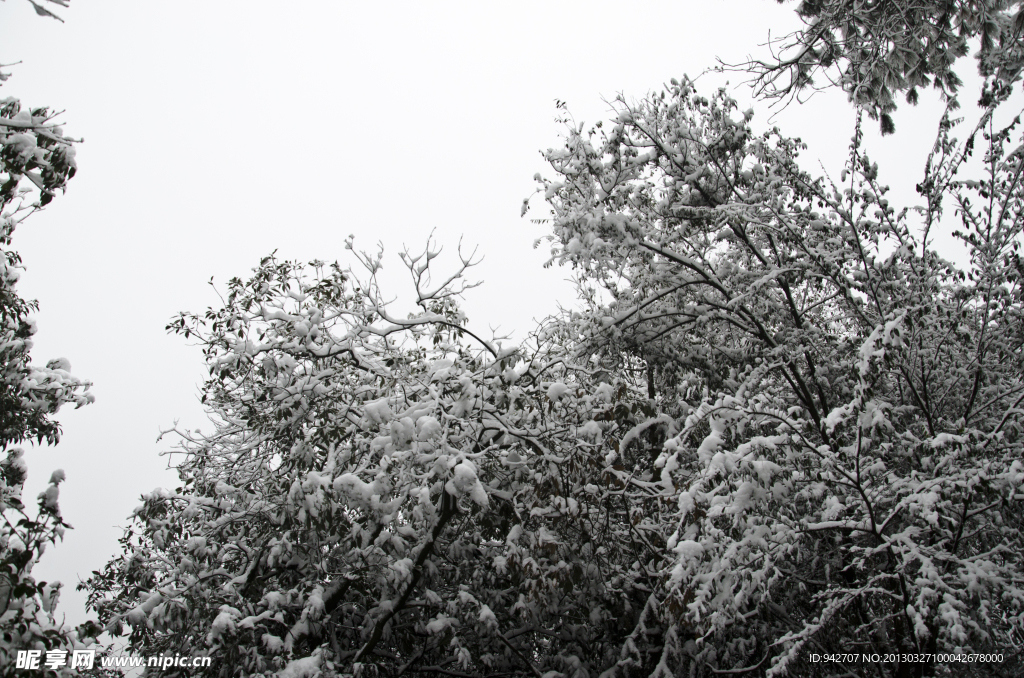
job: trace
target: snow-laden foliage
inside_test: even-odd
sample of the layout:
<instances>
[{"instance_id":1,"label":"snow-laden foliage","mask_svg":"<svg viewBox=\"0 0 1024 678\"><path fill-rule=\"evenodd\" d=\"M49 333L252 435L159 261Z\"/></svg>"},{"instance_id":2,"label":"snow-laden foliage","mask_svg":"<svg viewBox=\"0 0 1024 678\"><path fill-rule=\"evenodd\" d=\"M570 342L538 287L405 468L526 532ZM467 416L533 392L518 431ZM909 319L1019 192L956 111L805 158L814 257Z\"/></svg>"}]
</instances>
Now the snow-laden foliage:
<instances>
[{"instance_id":1,"label":"snow-laden foliage","mask_svg":"<svg viewBox=\"0 0 1024 678\"><path fill-rule=\"evenodd\" d=\"M385 676L446 671L454 675L591 676L616 663L657 582L649 568L666 539L669 521L655 484L636 480L614 453L621 437L641 435L653 412L642 387L590 365L574 365L565 347L574 344L563 323L540 328L523 347L506 348L471 335L455 302L465 265L441 284L430 283L430 249L419 256L404 255L416 287L417 311L403 318L384 303L376 282L380 257L353 253L355 269L315 262L305 267L267 257L249 281L231 280L222 308L178 318L170 328L204 346L210 375L202 391L215 428L205 433L183 431L177 466L182 486L147 494L124 538L124 554L88 581L92 604L109 630L130 629L131 647L142 654L207 652L214 658L211 675L247 675L274 670L283 676L362 672ZM632 481L651 487L651 500L623 494ZM627 456L649 455L651 451L638 442Z\"/></svg>"},{"instance_id":2,"label":"snow-laden foliage","mask_svg":"<svg viewBox=\"0 0 1024 678\"><path fill-rule=\"evenodd\" d=\"M15 98L0 99L0 453L0 513L4 517L0 529L0 674L13 674L17 650L70 650L81 646L90 629L70 630L56 620L54 608L61 584L35 581L30 572L48 545L56 542L68 527L58 509L58 484L64 479L63 471L54 471L47 489L40 495L38 513L27 514L21 496L27 468L21 448L13 445L30 440L56 444L61 430L53 417L64 403L79 407L92 401L88 383L70 374L69 360L62 358L49 361L45 367L32 364L30 355L35 325L30 315L37 307L36 302L23 299L15 287L23 269L19 255L10 247L14 228L63 190L75 171L74 148L46 109L23 110Z\"/></svg>"},{"instance_id":3,"label":"snow-laden foliage","mask_svg":"<svg viewBox=\"0 0 1024 678\"><path fill-rule=\"evenodd\" d=\"M353 252L352 267L264 260L249 281L231 280L222 307L176 319L170 329L203 345L210 375L202 391L214 428L209 433L178 431L180 488L147 494L123 540L124 553L88 582L91 603L108 630L128 630L132 649L143 654L205 652L214 658L211 675L490 675L566 677L753 675L919 675L949 670L927 653L1000 652L1002 672L1018 670L1024 603L1021 418L1023 411L1020 237L1022 152L1014 149L1015 126L997 130L988 111L962 144L951 136L958 122L945 118L919 188L924 205L914 211L890 207L856 131L839 184L799 169L800 143L774 130L756 136L724 91L704 98L686 80L634 106L623 103L608 126L570 127L565 146L544 154L557 176L537 181L549 206L553 260L576 269L582 310L542 324L524 345L509 349L471 334L457 303L467 262L440 284L430 282L432 251L403 257L413 277L417 310L405 317L384 301L376 281L381 258ZM922 654L920 663L813 664L807 653ZM932 251L929 237L952 222L970 257L961 269Z\"/></svg>"},{"instance_id":4,"label":"snow-laden foliage","mask_svg":"<svg viewBox=\"0 0 1024 678\"><path fill-rule=\"evenodd\" d=\"M64 479L64 471L58 470L51 475L48 487L38 496L38 508L34 516L26 511L21 499L27 468L21 448L14 447L6 450L6 458L0 461L0 501L4 522L0 529L0 676L15 676L16 655L19 650L68 651L85 648L100 631L93 623L76 629L67 628L59 618L56 608L62 586L60 582L37 582L31 575L32 569L49 545L62 538L69 525L63 521L58 505L59 485ZM59 673L70 676L75 673L66 668Z\"/></svg>"},{"instance_id":5,"label":"snow-laden foliage","mask_svg":"<svg viewBox=\"0 0 1024 678\"><path fill-rule=\"evenodd\" d=\"M726 670L802 675L838 670L806 663L807 652L1004 652L1012 665L1024 621L1022 404L1024 400L1021 239L1024 155L1016 128L995 129L990 110L962 145L951 137L955 122L945 117L920 190L925 205L913 213L890 206L856 134L840 182L813 177L796 165L801 144L775 130L756 136L725 92L703 98L686 80L634 106L619 102L617 117L603 129L570 128L565 147L545 153L557 176L540 184L550 206L554 259L576 269L588 304L577 323L585 338L575 355L596 355L613 372L642 359L658 409L672 416L679 432L666 438L649 479L658 478L672 533L656 561L646 565L653 584L648 610L614 675L687 675ZM959 269L930 249L929 235L953 222L971 257L967 267ZM944 666L848 665L849 675L912 675ZM652 489L631 480L622 493L627 504L650 495ZM968 159L976 146L983 149L982 173L970 181Z\"/></svg>"},{"instance_id":6,"label":"snow-laden foliage","mask_svg":"<svg viewBox=\"0 0 1024 678\"><path fill-rule=\"evenodd\" d=\"M988 99L1005 97L1013 83L1019 80L1024 61L1021 36L1024 25L1024 7L1019 0L887 0L883 2L850 2L846 0L802 0L795 9L805 26L794 33L770 41L775 59L750 61L743 67L755 73L759 93L768 97L792 98L804 90L840 85L855 105L865 107L873 118L881 118L883 134L894 130L890 114L897 108L897 97L903 95L910 104L917 104L920 89L935 87L946 97L954 100L962 84L953 67L973 49L979 72L989 80L983 96Z\"/></svg>"},{"instance_id":7,"label":"snow-laden foliage","mask_svg":"<svg viewBox=\"0 0 1024 678\"><path fill-rule=\"evenodd\" d=\"M37 308L35 302L23 299L17 294L16 285L23 269L19 255L10 248L13 231L25 218L49 202L57 191L62 191L75 172L74 148L46 109L23 110L15 98L0 99L0 444L5 446L29 439L56 443L59 437L58 425L51 417L65 402L80 406L91 401L85 384L70 374L67 359L52 360L44 367L31 364L29 357L35 326L29 314Z\"/></svg>"}]
</instances>

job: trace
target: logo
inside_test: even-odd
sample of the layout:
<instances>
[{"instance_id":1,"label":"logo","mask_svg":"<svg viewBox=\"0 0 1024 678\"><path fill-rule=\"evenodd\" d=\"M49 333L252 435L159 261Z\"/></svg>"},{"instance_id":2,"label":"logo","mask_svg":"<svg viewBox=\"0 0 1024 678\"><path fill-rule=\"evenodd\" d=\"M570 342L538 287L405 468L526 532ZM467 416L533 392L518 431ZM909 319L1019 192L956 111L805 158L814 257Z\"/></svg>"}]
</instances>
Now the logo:
<instances>
[{"instance_id":1,"label":"logo","mask_svg":"<svg viewBox=\"0 0 1024 678\"><path fill-rule=\"evenodd\" d=\"M21 650L17 652L15 668L20 669L36 670L43 668L54 670L67 666L71 668L91 670L95 662L95 650L84 650L76 649L70 653L65 650Z\"/></svg>"}]
</instances>

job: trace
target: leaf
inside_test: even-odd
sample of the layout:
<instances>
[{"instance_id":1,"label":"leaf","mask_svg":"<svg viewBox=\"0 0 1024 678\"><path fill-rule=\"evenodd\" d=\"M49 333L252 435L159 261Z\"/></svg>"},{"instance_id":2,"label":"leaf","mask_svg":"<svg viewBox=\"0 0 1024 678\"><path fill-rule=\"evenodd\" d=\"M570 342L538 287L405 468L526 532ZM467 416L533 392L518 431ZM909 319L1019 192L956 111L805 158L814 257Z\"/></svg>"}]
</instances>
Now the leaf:
<instances>
[{"instance_id":1,"label":"leaf","mask_svg":"<svg viewBox=\"0 0 1024 678\"><path fill-rule=\"evenodd\" d=\"M63 23L63 21L60 17L39 4L33 0L28 0L35 10L38 16L51 17ZM58 0L48 0L67 7L68 6L67 2L61 2Z\"/></svg>"}]
</instances>

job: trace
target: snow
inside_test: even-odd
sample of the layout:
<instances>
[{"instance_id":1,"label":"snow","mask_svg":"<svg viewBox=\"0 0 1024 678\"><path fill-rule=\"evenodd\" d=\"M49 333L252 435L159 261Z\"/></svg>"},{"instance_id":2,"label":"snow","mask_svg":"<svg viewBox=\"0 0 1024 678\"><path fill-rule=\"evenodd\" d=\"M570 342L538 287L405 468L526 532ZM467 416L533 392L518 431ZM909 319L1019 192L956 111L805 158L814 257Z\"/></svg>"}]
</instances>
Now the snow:
<instances>
[{"instance_id":1,"label":"snow","mask_svg":"<svg viewBox=\"0 0 1024 678\"><path fill-rule=\"evenodd\" d=\"M497 626L497 619L490 607L485 604L480 605L479 620L488 626L495 627Z\"/></svg>"},{"instance_id":2,"label":"snow","mask_svg":"<svg viewBox=\"0 0 1024 678\"><path fill-rule=\"evenodd\" d=\"M432 362L429 371L431 381L440 380L442 381L448 378L451 374L450 368L454 366L454 361L450 359L443 359Z\"/></svg>"},{"instance_id":3,"label":"snow","mask_svg":"<svg viewBox=\"0 0 1024 678\"><path fill-rule=\"evenodd\" d=\"M506 544L510 545L516 543L522 534L523 529L521 524L515 524L511 529L506 539Z\"/></svg>"},{"instance_id":4,"label":"snow","mask_svg":"<svg viewBox=\"0 0 1024 678\"><path fill-rule=\"evenodd\" d=\"M667 425L671 430L674 427L675 423L671 417L665 414L661 414L655 417L649 418L630 429L621 439L619 445L619 450L625 450L629 444L645 431L651 427L661 424Z\"/></svg>"},{"instance_id":5,"label":"snow","mask_svg":"<svg viewBox=\"0 0 1024 678\"><path fill-rule=\"evenodd\" d=\"M36 149L36 144L35 137L30 134L15 134L7 137L3 145L11 147L14 153L25 158L33 154Z\"/></svg>"},{"instance_id":6,"label":"snow","mask_svg":"<svg viewBox=\"0 0 1024 678\"><path fill-rule=\"evenodd\" d=\"M414 566L413 560L410 558L403 558L390 564L391 569L395 570L398 574L400 579L404 580L404 579L408 578L412 571Z\"/></svg>"},{"instance_id":7,"label":"snow","mask_svg":"<svg viewBox=\"0 0 1024 678\"><path fill-rule=\"evenodd\" d=\"M46 507L50 509L57 509L58 503L59 489L57 485L49 485L44 491L39 494L39 498Z\"/></svg>"},{"instance_id":8,"label":"snow","mask_svg":"<svg viewBox=\"0 0 1024 678\"><path fill-rule=\"evenodd\" d=\"M207 636L207 641L212 644L218 642L222 636L235 633L236 627L235 620L241 617L241 612L235 608L225 604L221 605L219 613L212 623L210 632Z\"/></svg>"},{"instance_id":9,"label":"snow","mask_svg":"<svg viewBox=\"0 0 1024 678\"><path fill-rule=\"evenodd\" d=\"M393 415L388 403L388 398L381 398L381 399L370 401L364 404L365 419L374 424L382 424L392 419Z\"/></svg>"},{"instance_id":10,"label":"snow","mask_svg":"<svg viewBox=\"0 0 1024 678\"><path fill-rule=\"evenodd\" d=\"M486 491L478 479L476 465L468 460L462 460L452 470L452 479L447 482L446 487L451 494L458 495L468 494L474 502L483 507L488 506L488 499Z\"/></svg>"},{"instance_id":11,"label":"snow","mask_svg":"<svg viewBox=\"0 0 1024 678\"><path fill-rule=\"evenodd\" d=\"M557 545L562 543L557 534L550 531L546 525L541 525L539 529L535 532L536 538L536 543L542 546L548 544L553 544Z\"/></svg>"},{"instance_id":12,"label":"snow","mask_svg":"<svg viewBox=\"0 0 1024 678\"><path fill-rule=\"evenodd\" d=\"M362 503L367 504L371 503L372 497L376 492L374 484L364 482L357 476L351 473L346 473L336 478L333 483L333 488L336 493L344 494L350 498Z\"/></svg>"},{"instance_id":13,"label":"snow","mask_svg":"<svg viewBox=\"0 0 1024 678\"><path fill-rule=\"evenodd\" d=\"M287 665L277 673L277 678L314 678L319 675L322 658L319 654L315 654L306 657L289 661Z\"/></svg>"},{"instance_id":14,"label":"snow","mask_svg":"<svg viewBox=\"0 0 1024 678\"><path fill-rule=\"evenodd\" d=\"M579 429L578 433L581 438L588 440L594 443L598 443L601 441L602 431L600 424L592 419Z\"/></svg>"},{"instance_id":15,"label":"snow","mask_svg":"<svg viewBox=\"0 0 1024 678\"><path fill-rule=\"evenodd\" d=\"M712 455L724 442L723 436L725 429L724 423L719 418L711 417L709 420L711 431L702 442L697 451L698 458L705 463L709 461Z\"/></svg>"},{"instance_id":16,"label":"snow","mask_svg":"<svg viewBox=\"0 0 1024 678\"><path fill-rule=\"evenodd\" d=\"M261 638L265 646L269 652L275 654L280 653L283 649L284 644L282 639L277 636L266 633L261 636Z\"/></svg>"},{"instance_id":17,"label":"snow","mask_svg":"<svg viewBox=\"0 0 1024 678\"><path fill-rule=\"evenodd\" d=\"M691 540L686 540L678 543L673 550L683 558L690 560L696 559L700 557L704 554L704 547L698 542Z\"/></svg>"},{"instance_id":18,"label":"snow","mask_svg":"<svg viewBox=\"0 0 1024 678\"><path fill-rule=\"evenodd\" d=\"M148 615L163 599L163 595L159 592L154 592L147 597L144 601L128 612L126 616L130 624L134 626L140 625L144 623Z\"/></svg>"},{"instance_id":19,"label":"snow","mask_svg":"<svg viewBox=\"0 0 1024 678\"><path fill-rule=\"evenodd\" d=\"M323 595L324 591L323 587L318 585L310 592L305 604L305 609L309 611L309 614L312 619L319 619L323 613L325 608L325 604L323 600Z\"/></svg>"},{"instance_id":20,"label":"snow","mask_svg":"<svg viewBox=\"0 0 1024 678\"><path fill-rule=\"evenodd\" d=\"M458 620L449 617L443 613L438 613L437 617L426 625L426 629L428 633L435 634L439 633L448 628L458 625Z\"/></svg>"},{"instance_id":21,"label":"snow","mask_svg":"<svg viewBox=\"0 0 1024 678\"><path fill-rule=\"evenodd\" d=\"M286 600L286 596L278 591L270 591L265 593L259 604L261 605L265 605L271 610L278 609Z\"/></svg>"},{"instance_id":22,"label":"snow","mask_svg":"<svg viewBox=\"0 0 1024 678\"><path fill-rule=\"evenodd\" d=\"M60 357L46 362L46 368L53 370L58 370L68 372L72 370L70 360L65 357Z\"/></svg>"},{"instance_id":23,"label":"snow","mask_svg":"<svg viewBox=\"0 0 1024 678\"><path fill-rule=\"evenodd\" d=\"M390 441L398 450L408 449L410 442L416 437L415 428L415 423L411 417L406 416L399 419L392 420L390 426Z\"/></svg>"},{"instance_id":24,"label":"snow","mask_svg":"<svg viewBox=\"0 0 1024 678\"><path fill-rule=\"evenodd\" d=\"M442 424L433 416L423 416L416 423L416 438L420 441L426 441L436 437L442 432Z\"/></svg>"},{"instance_id":25,"label":"snow","mask_svg":"<svg viewBox=\"0 0 1024 678\"><path fill-rule=\"evenodd\" d=\"M561 397L570 389L564 382L554 382L548 388L546 394L549 400L554 401L558 400Z\"/></svg>"}]
</instances>

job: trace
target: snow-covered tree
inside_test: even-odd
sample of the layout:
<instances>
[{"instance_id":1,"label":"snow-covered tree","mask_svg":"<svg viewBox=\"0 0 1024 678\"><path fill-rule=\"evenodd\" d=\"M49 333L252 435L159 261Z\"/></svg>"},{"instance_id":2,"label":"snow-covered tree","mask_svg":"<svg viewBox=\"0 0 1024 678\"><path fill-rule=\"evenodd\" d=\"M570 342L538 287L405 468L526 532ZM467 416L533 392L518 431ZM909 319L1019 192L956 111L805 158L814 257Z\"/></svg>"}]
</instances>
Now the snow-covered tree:
<instances>
[{"instance_id":1,"label":"snow-covered tree","mask_svg":"<svg viewBox=\"0 0 1024 678\"><path fill-rule=\"evenodd\" d=\"M962 84L953 67L974 48L979 72L988 80L982 96L987 100L1002 98L1020 77L1024 59L1021 37L1024 26L1024 5L1015 0L888 0L884 2L849 2L845 0L802 0L796 10L804 24L800 30L771 42L776 59L751 61L744 66L755 72L758 91L768 97L791 98L806 90L839 85L847 92L853 105L864 107L874 119L880 117L884 134L894 130L890 115L896 108L899 95L915 105L921 89L933 87L954 101Z\"/></svg>"},{"instance_id":2,"label":"snow-covered tree","mask_svg":"<svg viewBox=\"0 0 1024 678\"><path fill-rule=\"evenodd\" d=\"M596 364L576 365L567 349L575 340L561 323L540 327L523 347L506 348L472 334L456 302L467 260L440 284L430 283L430 262L437 254L429 249L419 256L403 255L415 282L417 311L403 318L384 303L376 279L381 257L353 253L355 269L315 262L305 267L267 257L249 281L231 280L223 308L177 318L170 329L204 345L210 375L202 392L215 429L207 433L180 431L179 488L146 495L124 540L124 554L88 581L92 605L112 632L129 625L131 647L142 654L203 651L214 657L212 675L274 671L290 676L369 671L382 675L589 675L616 662L656 580L645 568L666 522L661 500L623 502L630 472L612 459L617 441L652 415L642 382L610 376Z\"/></svg>"},{"instance_id":3,"label":"snow-covered tree","mask_svg":"<svg viewBox=\"0 0 1024 678\"><path fill-rule=\"evenodd\" d=\"M210 374L202 390L214 430L178 431L180 488L147 494L123 540L124 553L89 581L90 600L107 629L127 632L139 653L204 652L215 658L210 674L548 676L833 675L837 666L809 663L808 652L899 655L897 662L838 666L849 675L915 676L949 671L932 653L1002 653L1001 671L1017 671L1024 602L1021 525L1024 496L1021 290L1022 154L1014 145L1016 124L999 130L989 109L961 143L952 137L958 122L945 117L920 186L922 207L895 211L856 130L839 184L799 168L800 143L774 130L757 136L724 90L705 98L684 80L634 106L623 103L608 126L570 127L564 148L545 153L557 177L537 180L550 208L553 261L575 267L583 308L541 325L522 346L508 348L473 334L457 303L468 261L439 283L430 282L433 251L403 256L414 283L416 311L405 316L386 303L376 281L382 258L353 251L351 267L264 260L250 280L231 280L222 307L175 319L170 329L203 345ZM952 221L971 258L961 269L932 251L931 236Z\"/></svg>"},{"instance_id":4,"label":"snow-covered tree","mask_svg":"<svg viewBox=\"0 0 1024 678\"><path fill-rule=\"evenodd\" d=\"M54 416L65 403L79 407L92 401L88 383L72 375L68 359L58 358L42 366L32 364L30 355L35 327L31 314L38 304L20 297L15 286L23 269L19 255L10 246L15 228L63 191L76 170L73 141L66 137L47 108L24 109L16 98L0 98L0 454L0 513L3 519L0 529L0 675L14 675L17 650L70 650L80 646L80 633L56 621L55 607L61 584L35 581L31 570L48 546L61 539L67 526L58 507L59 483L65 478L62 470L55 471L46 490L39 496L36 514L27 513L21 497L27 469L20 443L32 440L56 445L61 430ZM36 5L39 14L48 11ZM87 626L81 638L90 633ZM8 77L0 73L0 82Z\"/></svg>"},{"instance_id":5,"label":"snow-covered tree","mask_svg":"<svg viewBox=\"0 0 1024 678\"><path fill-rule=\"evenodd\" d=\"M81 405L88 401L82 382L68 374L67 360L51 361L45 368L30 364L31 337L35 330L30 314L37 307L35 303L21 298L15 289L22 269L20 256L10 248L13 231L24 219L51 201L57 191L62 191L75 171L74 148L46 108L23 110L18 99L0 99L0 218L0 266L0 320L3 334L0 345L0 367L3 371L0 394L0 441L4 446L32 438L54 444L59 439L59 427L51 416L65 401Z\"/></svg>"},{"instance_id":6,"label":"snow-covered tree","mask_svg":"<svg viewBox=\"0 0 1024 678\"><path fill-rule=\"evenodd\" d=\"M4 516L0 531L0 666L2 671L14 671L14 653L20 649L74 649L77 633L55 622L54 609L60 586L35 581L30 572L48 545L61 538L67 526L57 506L58 485L63 479L63 471L55 471L48 488L40 497L37 515L28 515L20 497L27 469L19 443L31 440L56 445L61 430L53 416L65 403L81 406L92 401L88 383L70 374L70 363L64 358L49 361L45 366L33 365L30 356L35 325L30 315L37 305L19 296L16 287L22 268L20 256L10 248L13 231L23 220L49 202L75 172L74 149L45 109L22 110L17 99L0 99L0 268L0 445L5 458L0 463L0 512Z\"/></svg>"},{"instance_id":7,"label":"snow-covered tree","mask_svg":"<svg viewBox=\"0 0 1024 678\"><path fill-rule=\"evenodd\" d=\"M612 370L642 362L658 409L673 416L679 432L666 438L651 472L629 478L623 501L659 494L671 511L672 532L651 571L656 581L636 637L611 675L687 675L688 671L832 676L840 667L809 664L806 653L852 651L874 653L999 652L1018 670L1024 607L1024 490L1021 245L1024 158L1016 123L998 130L989 108L961 144L951 137L958 121L945 117L919 189L924 206L896 211L855 133L839 183L805 173L797 164L801 144L775 130L756 136L725 91L704 98L685 80L634 106L623 103L606 129L570 128L565 147L546 152L557 180L538 179L551 209L554 259L576 269L588 305L577 324L584 337L576 356L595 356ZM971 256L963 269L933 252L930 236L952 223ZM928 662L841 666L850 675L920 675L950 667ZM984 155L980 170L967 161L977 146Z\"/></svg>"}]
</instances>

